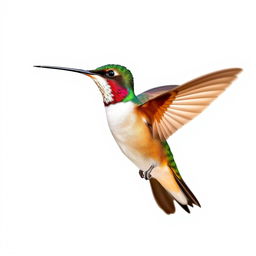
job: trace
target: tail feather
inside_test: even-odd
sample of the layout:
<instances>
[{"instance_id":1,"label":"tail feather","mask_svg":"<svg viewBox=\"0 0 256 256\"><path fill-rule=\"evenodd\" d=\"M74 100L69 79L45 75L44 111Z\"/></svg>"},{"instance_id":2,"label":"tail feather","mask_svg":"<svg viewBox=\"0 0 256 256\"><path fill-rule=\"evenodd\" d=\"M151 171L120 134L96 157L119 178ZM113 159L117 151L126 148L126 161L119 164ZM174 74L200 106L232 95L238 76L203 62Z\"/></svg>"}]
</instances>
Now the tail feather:
<instances>
[{"instance_id":1,"label":"tail feather","mask_svg":"<svg viewBox=\"0 0 256 256\"><path fill-rule=\"evenodd\" d=\"M173 198L163 187L155 178L151 178L150 181L152 192L157 203L160 208L167 214L173 214L175 211L175 207L174 203Z\"/></svg>"},{"instance_id":2,"label":"tail feather","mask_svg":"<svg viewBox=\"0 0 256 256\"><path fill-rule=\"evenodd\" d=\"M200 203L199 202L192 192L191 191L183 180L184 179L177 178L175 174L174 176L176 181L179 185L183 192L186 196L188 200L188 204L193 207L193 203L194 204L200 207L201 207Z\"/></svg>"},{"instance_id":3,"label":"tail feather","mask_svg":"<svg viewBox=\"0 0 256 256\"><path fill-rule=\"evenodd\" d=\"M184 205L182 204L177 201L177 202L187 213L191 213L190 212L188 205Z\"/></svg>"},{"instance_id":4,"label":"tail feather","mask_svg":"<svg viewBox=\"0 0 256 256\"><path fill-rule=\"evenodd\" d=\"M179 178L170 166L166 166L164 167L157 167L153 169L152 173L152 177L150 180L152 191L156 201L160 208L164 210L168 214L175 212L174 199L186 212L190 213L189 206L193 207L193 203L201 208L199 201L197 199L180 176Z\"/></svg>"}]
</instances>

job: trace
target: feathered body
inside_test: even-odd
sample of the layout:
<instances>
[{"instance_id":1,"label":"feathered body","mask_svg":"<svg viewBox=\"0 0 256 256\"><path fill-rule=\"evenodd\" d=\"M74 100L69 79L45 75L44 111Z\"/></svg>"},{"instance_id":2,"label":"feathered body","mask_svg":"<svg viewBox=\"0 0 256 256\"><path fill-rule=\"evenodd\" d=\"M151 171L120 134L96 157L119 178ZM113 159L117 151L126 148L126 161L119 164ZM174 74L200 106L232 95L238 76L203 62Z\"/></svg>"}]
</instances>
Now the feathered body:
<instances>
[{"instance_id":1,"label":"feathered body","mask_svg":"<svg viewBox=\"0 0 256 256\"><path fill-rule=\"evenodd\" d=\"M129 159L135 163L138 168L147 171L152 164L156 165L161 164L164 160L164 155L162 146L159 140L153 140L149 129L144 120L142 115L139 111L136 103L130 102L122 102L112 105L106 107L106 111L108 123L111 131L117 143L122 151Z\"/></svg>"},{"instance_id":2,"label":"feathered body","mask_svg":"<svg viewBox=\"0 0 256 256\"><path fill-rule=\"evenodd\" d=\"M131 102L122 102L112 105L106 107L107 120L112 134L121 150L140 170L147 171L152 165L156 167L151 172L152 177L158 180L165 189L180 203L186 205L188 202L185 196L179 187L174 177L174 174L171 168L171 161L169 162L170 157L173 160L171 152L167 150L168 146L167 142L162 142L158 139L154 139L150 130L145 120L145 115L138 109L138 104Z\"/></svg>"},{"instance_id":3,"label":"feathered body","mask_svg":"<svg viewBox=\"0 0 256 256\"><path fill-rule=\"evenodd\" d=\"M113 136L121 150L139 169L145 172L150 170L151 177L150 182L153 194L159 206L168 214L175 212L174 199L178 202L185 211L189 212L188 205L193 206L193 204L200 206L199 202L184 182L179 172L166 139L181 127L200 113L234 80L241 69L236 68L223 70L206 75L179 86L163 86L151 89L137 96L134 94L133 77L130 71L125 67L118 65L105 65L94 70L88 71L56 67L42 66L48 68L67 70L86 74L94 80L102 94L109 126Z\"/></svg>"}]
</instances>

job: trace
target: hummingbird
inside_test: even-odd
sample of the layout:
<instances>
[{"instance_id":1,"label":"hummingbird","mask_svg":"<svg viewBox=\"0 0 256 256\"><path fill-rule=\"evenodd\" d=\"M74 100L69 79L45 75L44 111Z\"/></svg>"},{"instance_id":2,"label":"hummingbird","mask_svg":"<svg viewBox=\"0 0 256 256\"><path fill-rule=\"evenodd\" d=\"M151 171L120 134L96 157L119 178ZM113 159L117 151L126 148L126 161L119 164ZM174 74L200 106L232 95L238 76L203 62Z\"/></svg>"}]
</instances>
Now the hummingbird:
<instances>
[{"instance_id":1,"label":"hummingbird","mask_svg":"<svg viewBox=\"0 0 256 256\"><path fill-rule=\"evenodd\" d=\"M170 214L175 213L175 200L186 212L190 213L190 207L194 205L201 207L199 202L184 181L177 166L170 148L166 140L180 128L199 114L228 87L242 69L238 68L225 69L205 75L180 85L167 85L154 88L146 91L136 96L134 90L134 81L133 76L130 70L123 66L114 64L109 64L97 68L93 70L87 70L54 66L36 66L34 67L55 69L80 73L90 77L95 83L99 89L102 95L106 113L107 121L111 132L116 142L121 150L138 168L140 177L146 180L149 180L155 201L158 205L165 213Z\"/></svg>"}]
</instances>

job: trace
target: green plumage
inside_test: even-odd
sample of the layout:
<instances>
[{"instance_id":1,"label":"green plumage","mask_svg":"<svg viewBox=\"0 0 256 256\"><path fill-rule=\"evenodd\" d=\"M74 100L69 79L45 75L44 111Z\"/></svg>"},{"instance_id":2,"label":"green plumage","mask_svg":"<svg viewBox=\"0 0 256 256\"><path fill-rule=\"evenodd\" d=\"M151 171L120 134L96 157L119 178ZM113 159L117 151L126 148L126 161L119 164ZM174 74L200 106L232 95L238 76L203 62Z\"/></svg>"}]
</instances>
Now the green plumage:
<instances>
[{"instance_id":1,"label":"green plumage","mask_svg":"<svg viewBox=\"0 0 256 256\"><path fill-rule=\"evenodd\" d=\"M176 176L180 179L182 179L175 161L173 155L167 142L165 141L166 142L162 142L163 147L167 157L169 166L170 166L175 173Z\"/></svg>"},{"instance_id":2,"label":"green plumage","mask_svg":"<svg viewBox=\"0 0 256 256\"><path fill-rule=\"evenodd\" d=\"M130 70L123 66L114 64L108 64L97 68L96 70L100 70L113 69L117 70L120 75L121 76L123 80L123 84L126 88L134 90L134 85L133 76Z\"/></svg>"}]
</instances>

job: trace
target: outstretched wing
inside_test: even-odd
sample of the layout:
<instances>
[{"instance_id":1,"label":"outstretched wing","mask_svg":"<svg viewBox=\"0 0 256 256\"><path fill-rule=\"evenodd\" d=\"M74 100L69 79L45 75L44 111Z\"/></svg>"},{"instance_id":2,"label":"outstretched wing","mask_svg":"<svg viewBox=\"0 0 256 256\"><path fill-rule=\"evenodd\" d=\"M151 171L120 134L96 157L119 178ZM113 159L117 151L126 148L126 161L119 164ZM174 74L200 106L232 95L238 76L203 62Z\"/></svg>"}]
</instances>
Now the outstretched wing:
<instances>
[{"instance_id":1,"label":"outstretched wing","mask_svg":"<svg viewBox=\"0 0 256 256\"><path fill-rule=\"evenodd\" d=\"M243 69L237 68L232 68L211 73L191 81L168 91L156 97L154 97L139 106L139 110L146 116L148 122L151 124L154 138L159 138L163 141L165 140L177 130L200 113L219 95L227 88L236 77L236 75Z\"/></svg>"},{"instance_id":2,"label":"outstretched wing","mask_svg":"<svg viewBox=\"0 0 256 256\"><path fill-rule=\"evenodd\" d=\"M179 86L177 85L166 85L164 86L156 87L146 91L138 95L137 96L138 101L139 99L140 104L143 104L148 101L169 91L173 90L175 88Z\"/></svg>"}]
</instances>

